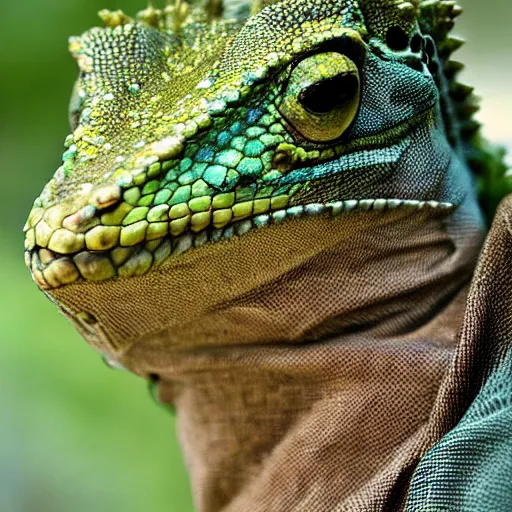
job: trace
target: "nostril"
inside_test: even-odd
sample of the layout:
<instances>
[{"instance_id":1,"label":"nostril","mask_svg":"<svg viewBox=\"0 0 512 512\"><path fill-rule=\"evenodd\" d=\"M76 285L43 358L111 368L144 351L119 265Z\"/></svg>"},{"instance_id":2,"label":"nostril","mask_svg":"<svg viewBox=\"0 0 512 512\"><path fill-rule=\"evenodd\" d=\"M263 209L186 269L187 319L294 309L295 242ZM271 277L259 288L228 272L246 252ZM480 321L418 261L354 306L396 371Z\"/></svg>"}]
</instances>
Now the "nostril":
<instances>
[{"instance_id":1,"label":"nostril","mask_svg":"<svg viewBox=\"0 0 512 512\"><path fill-rule=\"evenodd\" d=\"M423 48L423 39L421 35L419 34L415 34L411 40L410 47L411 51L414 53L419 53Z\"/></svg>"},{"instance_id":2,"label":"nostril","mask_svg":"<svg viewBox=\"0 0 512 512\"><path fill-rule=\"evenodd\" d=\"M90 197L89 201L90 205L94 206L99 210L105 209L112 206L117 203L121 200L121 189L119 185L115 184L108 185L103 185L99 187L92 191Z\"/></svg>"}]
</instances>

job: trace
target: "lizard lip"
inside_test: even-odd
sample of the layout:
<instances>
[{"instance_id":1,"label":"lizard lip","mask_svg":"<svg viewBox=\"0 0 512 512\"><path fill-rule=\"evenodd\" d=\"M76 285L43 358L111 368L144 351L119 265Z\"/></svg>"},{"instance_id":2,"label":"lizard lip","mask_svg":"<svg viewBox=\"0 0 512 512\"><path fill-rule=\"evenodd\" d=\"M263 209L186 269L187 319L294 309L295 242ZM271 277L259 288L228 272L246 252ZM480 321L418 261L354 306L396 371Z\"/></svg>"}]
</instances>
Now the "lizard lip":
<instances>
[{"instance_id":1,"label":"lizard lip","mask_svg":"<svg viewBox=\"0 0 512 512\"><path fill-rule=\"evenodd\" d=\"M132 227L135 223L124 227L96 225L85 233L75 233L60 227L47 236L42 214L31 215L27 224L25 247L25 261L37 285L44 290L50 290L83 279L89 281L102 281L110 278L140 275L161 264L170 257L179 255L193 248L197 248L209 242L215 242L243 235L255 228L259 228L282 222L290 218L315 215L328 215L335 217L342 214L360 211L381 211L398 209L421 210L437 210L447 215L454 209L454 205L446 202L391 199L363 199L311 204L277 208L255 215L255 200L248 216L220 228L208 224L199 231L187 230L174 237L167 229L154 238L148 235L150 223L146 220L145 232L145 238L130 245L122 245L122 229ZM172 225L173 219L154 223ZM124 238L130 243L137 239ZM190 218L186 224L190 226Z\"/></svg>"}]
</instances>

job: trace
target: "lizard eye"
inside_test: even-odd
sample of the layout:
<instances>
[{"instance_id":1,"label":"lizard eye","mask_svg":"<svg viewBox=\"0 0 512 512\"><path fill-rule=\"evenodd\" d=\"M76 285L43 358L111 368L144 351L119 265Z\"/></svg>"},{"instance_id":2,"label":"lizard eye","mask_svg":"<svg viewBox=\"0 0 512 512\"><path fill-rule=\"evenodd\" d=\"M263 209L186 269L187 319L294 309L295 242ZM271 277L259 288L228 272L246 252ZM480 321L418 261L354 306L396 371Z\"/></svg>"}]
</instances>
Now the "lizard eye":
<instances>
[{"instance_id":1,"label":"lizard eye","mask_svg":"<svg viewBox=\"0 0 512 512\"><path fill-rule=\"evenodd\" d=\"M341 54L334 51L310 56L299 63L292 71L283 100L280 106L280 111L283 116L304 138L316 142L328 142L339 138L348 128L356 116L358 110L360 97L360 81L358 68L352 60Z\"/></svg>"}]
</instances>

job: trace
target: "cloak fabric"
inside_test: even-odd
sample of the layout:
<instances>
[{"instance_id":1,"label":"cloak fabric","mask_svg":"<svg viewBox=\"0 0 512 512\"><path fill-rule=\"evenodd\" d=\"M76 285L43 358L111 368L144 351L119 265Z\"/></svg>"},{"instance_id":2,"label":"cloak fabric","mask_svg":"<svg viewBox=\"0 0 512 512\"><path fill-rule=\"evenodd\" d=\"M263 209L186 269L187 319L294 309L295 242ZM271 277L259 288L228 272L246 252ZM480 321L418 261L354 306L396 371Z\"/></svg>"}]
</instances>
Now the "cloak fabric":
<instances>
[{"instance_id":1,"label":"cloak fabric","mask_svg":"<svg viewBox=\"0 0 512 512\"><path fill-rule=\"evenodd\" d=\"M430 418L428 439L432 446L415 469L408 493L406 512L442 511L507 512L512 510L512 251L512 196L508 197L501 203L488 236L472 281L457 350L439 392Z\"/></svg>"},{"instance_id":2,"label":"cloak fabric","mask_svg":"<svg viewBox=\"0 0 512 512\"><path fill-rule=\"evenodd\" d=\"M228 243L205 246L140 277L97 284L77 283L51 292L71 317L82 309L103 320L101 325L76 325L91 344L137 374L159 380L159 400L176 407L179 436L190 473L196 509L202 512L359 512L395 511L512 512L512 324L511 241L512 197L502 203L475 268L482 241L482 228L464 208L450 218L434 212L367 212L330 219L309 217L249 234Z\"/></svg>"}]
</instances>

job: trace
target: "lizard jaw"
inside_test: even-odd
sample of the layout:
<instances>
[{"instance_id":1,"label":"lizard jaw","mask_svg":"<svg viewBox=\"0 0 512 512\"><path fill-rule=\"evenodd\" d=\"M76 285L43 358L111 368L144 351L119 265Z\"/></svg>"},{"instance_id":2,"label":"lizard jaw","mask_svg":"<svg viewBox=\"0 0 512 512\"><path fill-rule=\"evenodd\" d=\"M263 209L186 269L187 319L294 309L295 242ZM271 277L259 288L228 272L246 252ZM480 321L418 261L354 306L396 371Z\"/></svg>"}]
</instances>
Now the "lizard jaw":
<instances>
[{"instance_id":1,"label":"lizard jaw","mask_svg":"<svg viewBox=\"0 0 512 512\"><path fill-rule=\"evenodd\" d=\"M97 225L86 233L74 233L64 228L55 229L44 246L35 241L40 241L45 229L45 221L39 212L32 214L26 226L25 261L37 285L43 290L54 289L80 280L99 281L117 277L128 277L143 274L160 265L170 257L175 257L191 249L200 247L209 242L217 242L244 235L256 228L260 228L302 216L327 215L334 217L353 212L382 211L399 209L420 210L437 210L447 215L455 208L453 204L447 202L392 199L362 199L300 205L280 208L254 215L254 201L250 214L223 227L207 226L196 232L188 230L176 236L169 236L168 229L163 236L147 239L148 224L145 230L146 238L132 245L119 245L121 226L109 226ZM164 224L170 224L172 229L172 220L167 220ZM37 228L41 224L43 228Z\"/></svg>"}]
</instances>

